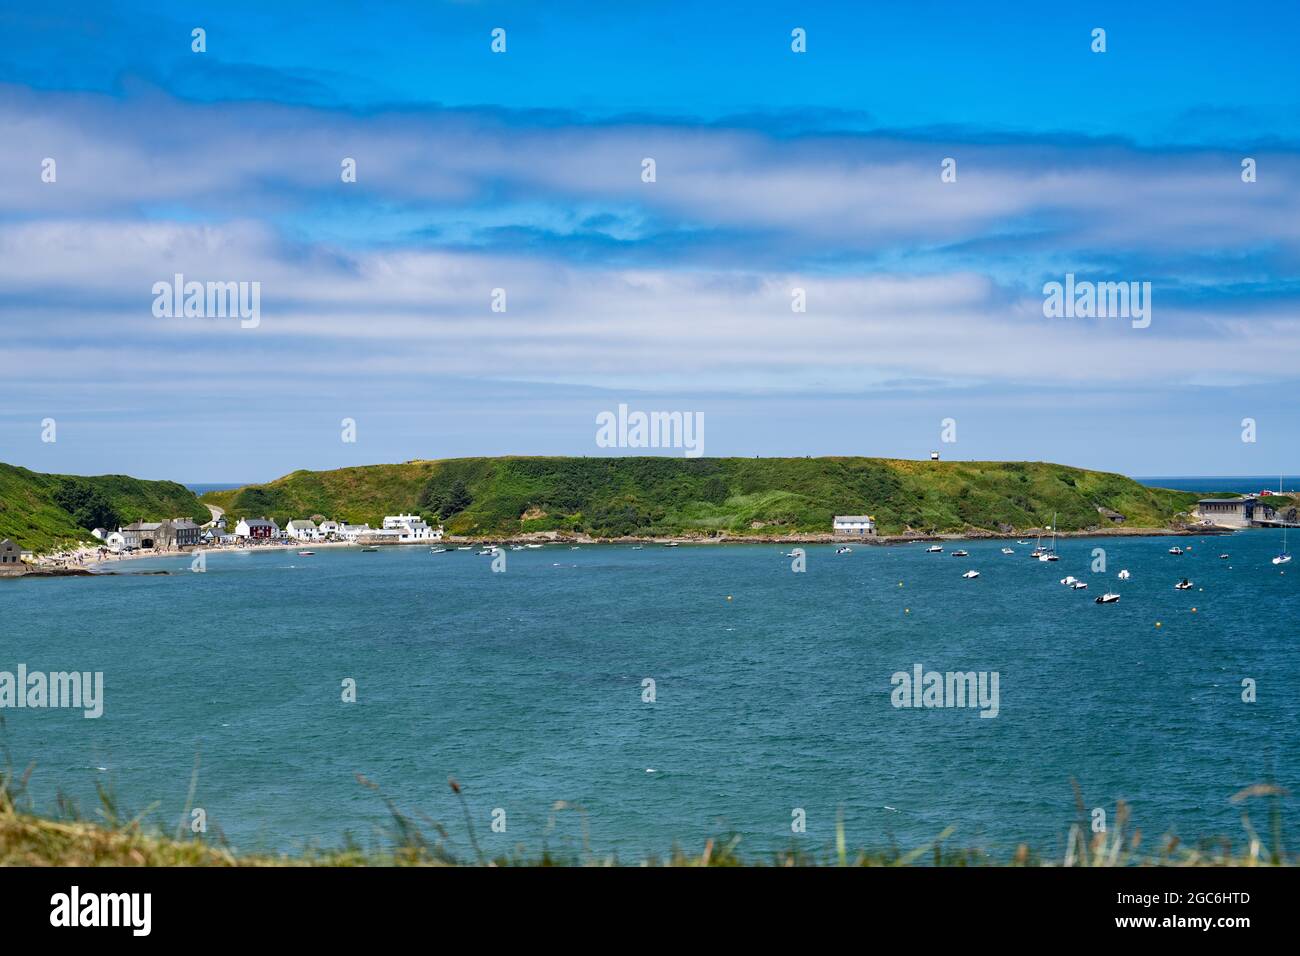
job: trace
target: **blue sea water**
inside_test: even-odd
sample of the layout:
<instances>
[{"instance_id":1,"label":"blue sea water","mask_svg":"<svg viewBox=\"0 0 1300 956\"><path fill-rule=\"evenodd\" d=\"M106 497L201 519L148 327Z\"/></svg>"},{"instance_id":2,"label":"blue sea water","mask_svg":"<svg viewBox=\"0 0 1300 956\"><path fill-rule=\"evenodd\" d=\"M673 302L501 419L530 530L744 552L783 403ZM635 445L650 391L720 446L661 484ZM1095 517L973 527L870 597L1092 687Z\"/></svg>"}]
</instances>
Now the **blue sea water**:
<instances>
[{"instance_id":1,"label":"blue sea water","mask_svg":"<svg viewBox=\"0 0 1300 956\"><path fill-rule=\"evenodd\" d=\"M121 571L167 568L173 575L0 581L1 669L103 671L106 712L96 721L65 710L4 709L4 741L17 768L34 763L29 786L38 808L49 810L61 791L93 810L95 784L108 784L124 805L173 826L181 815L197 753L200 764L197 799L212 825L241 850L380 842L389 817L380 795L356 780L360 773L404 810L441 823L467 854L464 816L447 783L460 781L479 841L490 854L517 846L617 853L624 860L734 831L750 855L791 845L827 848L842 814L850 846L920 846L953 825L952 845L1009 855L1020 841L1059 854L1075 814L1074 779L1088 808L1127 801L1143 834L1241 838L1240 810L1228 798L1242 787L1270 779L1300 793L1299 571L1270 564L1280 544L1275 531L1244 531L1229 537L1063 539L1057 564L1038 563L1016 542L970 541L968 558L926 554L923 545L857 548L841 556L830 546L807 546L807 572L794 573L778 545L590 546L508 552L505 574L471 550L432 555L426 547L210 555L203 575L181 557L123 563ZM919 664L936 671L997 671L1000 713L990 720L971 709L902 709L891 705L891 675ZM1123 594L1118 605L1097 606L1092 599L1109 586ZM1283 812L1293 844L1300 830L1295 800ZM1057 582L1068 573L1090 581L1089 591L1072 591ZM791 834L794 809L807 811L807 834ZM358 702L341 701L343 679L356 679ZM1106 573L1091 573L1094 548L1106 549ZM493 809L505 809L507 832L490 830ZM1242 702L1244 678L1257 682L1257 702ZM643 679L655 680L657 700L643 703ZM1184 593L1171 586L1185 575L1196 585ZM1166 552L1175 541L1190 549L1180 558Z\"/></svg>"},{"instance_id":2,"label":"blue sea water","mask_svg":"<svg viewBox=\"0 0 1300 956\"><path fill-rule=\"evenodd\" d=\"M1180 476L1158 477L1140 477L1133 479L1150 487L1158 487L1176 490L1212 493L1216 492L1257 493L1266 490L1276 492L1279 487L1279 477L1283 489L1289 491L1300 489L1300 477L1289 475L1281 476L1230 476L1190 477Z\"/></svg>"}]
</instances>

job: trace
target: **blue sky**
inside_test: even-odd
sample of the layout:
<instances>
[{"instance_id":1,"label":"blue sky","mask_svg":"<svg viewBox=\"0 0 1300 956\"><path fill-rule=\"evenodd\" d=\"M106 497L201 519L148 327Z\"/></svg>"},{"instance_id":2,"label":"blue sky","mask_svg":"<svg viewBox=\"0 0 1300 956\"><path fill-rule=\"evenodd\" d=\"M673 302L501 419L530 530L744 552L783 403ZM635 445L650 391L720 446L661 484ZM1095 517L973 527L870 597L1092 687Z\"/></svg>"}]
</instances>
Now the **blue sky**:
<instances>
[{"instance_id":1,"label":"blue sky","mask_svg":"<svg viewBox=\"0 0 1300 956\"><path fill-rule=\"evenodd\" d=\"M797 4L625 5L425 2L416 4L62 4L0 13L0 357L9 387L0 411L0 459L38 469L211 481L266 480L295 469L474 454L595 454L595 414L618 406L706 413L706 455L863 454L1054 460L1134 474L1253 474L1295 470L1300 228L1300 75L1290 44L1300 20L1295 4L1256 4L1247 14L1208 4L999 4L996 16L953 4ZM1151 282L1153 322L1043 316L1043 284L1070 273L1094 281ZM152 285L179 272L192 280L260 283L261 323L154 316ZM792 28L807 30L807 53L790 51ZM206 29L207 52L191 52L192 28ZM340 181L343 158L357 160L357 182ZM956 420L956 443L939 442L943 419ZM492 289L506 289L507 312L489 309ZM342 419L357 421L357 442L340 441ZM957 159L957 181L940 181L943 159ZM1257 182L1241 181L1243 157L1257 161ZM495 27L506 29L506 53L490 52ZM57 442L41 442L43 419L57 421ZM1242 419L1256 420L1257 442L1242 442ZM807 312L790 310L794 288L806 290ZM1106 52L1090 51L1095 27L1106 29ZM655 158L656 182L641 181L644 158ZM40 178L46 158L58 164L54 183Z\"/></svg>"}]
</instances>

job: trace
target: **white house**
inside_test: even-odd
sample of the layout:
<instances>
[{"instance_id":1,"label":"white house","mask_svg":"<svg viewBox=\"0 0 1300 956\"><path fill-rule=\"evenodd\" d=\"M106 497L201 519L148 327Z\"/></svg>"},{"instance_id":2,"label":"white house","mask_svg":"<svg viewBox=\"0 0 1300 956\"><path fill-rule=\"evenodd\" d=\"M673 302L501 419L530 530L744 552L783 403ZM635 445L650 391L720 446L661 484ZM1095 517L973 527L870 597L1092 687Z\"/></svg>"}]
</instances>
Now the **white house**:
<instances>
[{"instance_id":1,"label":"white house","mask_svg":"<svg viewBox=\"0 0 1300 956\"><path fill-rule=\"evenodd\" d=\"M268 538L279 537L280 529L273 519L258 518L252 519L243 517L236 525L235 534L239 539L256 538Z\"/></svg>"},{"instance_id":2,"label":"white house","mask_svg":"<svg viewBox=\"0 0 1300 956\"><path fill-rule=\"evenodd\" d=\"M855 535L860 536L876 534L875 520L873 516L865 515L838 515L833 517L833 532L837 535Z\"/></svg>"},{"instance_id":3,"label":"white house","mask_svg":"<svg viewBox=\"0 0 1300 956\"><path fill-rule=\"evenodd\" d=\"M98 527L91 531L92 536L102 541L106 539L108 532L106 528Z\"/></svg>"},{"instance_id":4,"label":"white house","mask_svg":"<svg viewBox=\"0 0 1300 956\"><path fill-rule=\"evenodd\" d=\"M362 536L371 534L372 530L368 524L363 524L355 525L353 524L341 523L338 528L337 535L344 540L354 542L358 540Z\"/></svg>"},{"instance_id":5,"label":"white house","mask_svg":"<svg viewBox=\"0 0 1300 956\"><path fill-rule=\"evenodd\" d=\"M321 536L324 537L331 535L338 535L340 530L340 523L330 520L325 520L320 523L318 530Z\"/></svg>"},{"instance_id":6,"label":"white house","mask_svg":"<svg viewBox=\"0 0 1300 956\"><path fill-rule=\"evenodd\" d=\"M105 546L115 553L123 550L126 546L126 540L124 535L119 531L114 531L106 534L104 540Z\"/></svg>"},{"instance_id":7,"label":"white house","mask_svg":"<svg viewBox=\"0 0 1300 956\"><path fill-rule=\"evenodd\" d=\"M443 528L432 528L417 515L411 513L385 517L382 530L374 532L372 536L401 543L416 543L442 540Z\"/></svg>"},{"instance_id":8,"label":"white house","mask_svg":"<svg viewBox=\"0 0 1300 956\"><path fill-rule=\"evenodd\" d=\"M298 541L309 541L316 540L321 536L317 525L311 520L303 519L289 521L284 530L288 537Z\"/></svg>"}]
</instances>

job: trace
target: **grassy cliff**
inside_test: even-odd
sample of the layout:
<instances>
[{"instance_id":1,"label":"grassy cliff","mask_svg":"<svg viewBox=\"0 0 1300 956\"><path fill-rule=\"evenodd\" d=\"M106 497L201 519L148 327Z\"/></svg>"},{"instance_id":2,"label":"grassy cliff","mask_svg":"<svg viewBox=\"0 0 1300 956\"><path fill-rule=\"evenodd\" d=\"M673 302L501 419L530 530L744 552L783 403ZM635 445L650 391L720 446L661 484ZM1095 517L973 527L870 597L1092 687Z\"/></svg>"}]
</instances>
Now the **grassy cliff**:
<instances>
[{"instance_id":1,"label":"grassy cliff","mask_svg":"<svg viewBox=\"0 0 1300 956\"><path fill-rule=\"evenodd\" d=\"M872 514L882 533L1020 530L1050 525L1054 511L1061 531L1111 527L1099 507L1125 515L1125 527L1167 528L1196 501L1195 493L1147 488L1124 476L1038 462L938 462L851 457L690 459L662 457L581 458L569 457L503 457L454 459L347 468L325 472L298 471L264 485L211 493L203 499L225 508L233 517L269 515L281 522L318 513L334 519L375 524L385 515L405 510L443 521L450 533L485 535L557 530L604 536L725 533L731 536L828 532L833 514Z\"/></svg>"},{"instance_id":2,"label":"grassy cliff","mask_svg":"<svg viewBox=\"0 0 1300 956\"><path fill-rule=\"evenodd\" d=\"M167 481L147 481L120 475L87 477L37 473L24 468L0 463L0 540L10 538L22 548L42 552L82 541L91 541L90 529L99 526L115 529L117 525L142 520L153 521L186 516L200 522L209 521L210 513L190 490L178 483Z\"/></svg>"}]
</instances>

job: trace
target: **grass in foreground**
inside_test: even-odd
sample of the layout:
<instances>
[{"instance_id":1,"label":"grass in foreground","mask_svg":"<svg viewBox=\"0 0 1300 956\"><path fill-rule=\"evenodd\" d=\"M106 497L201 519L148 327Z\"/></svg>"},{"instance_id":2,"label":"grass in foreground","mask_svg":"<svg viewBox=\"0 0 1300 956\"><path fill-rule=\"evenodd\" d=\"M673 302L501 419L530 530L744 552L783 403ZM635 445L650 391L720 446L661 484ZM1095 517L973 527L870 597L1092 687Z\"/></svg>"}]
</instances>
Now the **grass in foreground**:
<instances>
[{"instance_id":1,"label":"grass in foreground","mask_svg":"<svg viewBox=\"0 0 1300 956\"><path fill-rule=\"evenodd\" d=\"M83 819L70 802L61 798L57 817L43 817L21 807L27 778L0 772L0 865L7 866L582 866L640 865L645 866L1001 866L1292 866L1300 860L1283 849L1280 802L1287 792L1268 784L1249 787L1230 798L1241 808L1245 844L1221 838L1193 846L1169 836L1145 850L1140 829L1127 833L1128 811L1122 802L1116 807L1111 831L1091 834L1083 801L1078 797L1079 821L1070 827L1064 855L1050 859L1022 844L1009 859L996 859L981 851L956 849L947 843L953 828L941 832L931 843L905 851L895 847L884 851L848 850L843 824L837 825L835 846L819 851L797 848L746 858L740 854L740 836L709 840L697 852L675 848L665 856L630 861L590 853L527 852L521 848L508 856L487 857L481 852L459 784L449 781L464 810L469 852L458 849L443 825L406 814L380 793L391 815L385 847L364 850L354 845L334 850L308 851L296 855L240 854L219 843L181 835L167 836L160 827L144 823L145 814L126 818L109 792L100 787L99 822ZM1268 799L1271 839L1264 841L1246 812L1250 800ZM359 775L359 783L378 792L378 787ZM555 812L580 809L557 802Z\"/></svg>"}]
</instances>

